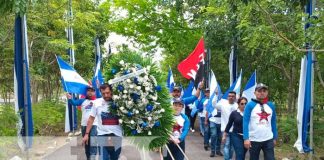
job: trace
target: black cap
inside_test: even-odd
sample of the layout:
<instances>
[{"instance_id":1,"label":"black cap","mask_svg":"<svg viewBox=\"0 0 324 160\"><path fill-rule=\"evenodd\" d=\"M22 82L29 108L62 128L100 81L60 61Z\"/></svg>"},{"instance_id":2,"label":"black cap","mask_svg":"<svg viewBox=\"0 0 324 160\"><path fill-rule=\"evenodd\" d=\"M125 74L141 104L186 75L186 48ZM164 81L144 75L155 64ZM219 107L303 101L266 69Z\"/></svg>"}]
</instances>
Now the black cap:
<instances>
[{"instance_id":1,"label":"black cap","mask_svg":"<svg viewBox=\"0 0 324 160\"><path fill-rule=\"evenodd\" d=\"M182 99L183 98L173 98L173 105L175 103L179 103L183 105L184 105L184 103Z\"/></svg>"},{"instance_id":2,"label":"black cap","mask_svg":"<svg viewBox=\"0 0 324 160\"><path fill-rule=\"evenodd\" d=\"M173 91L178 90L180 93L181 91L181 87L179 86L175 86L173 89Z\"/></svg>"},{"instance_id":3,"label":"black cap","mask_svg":"<svg viewBox=\"0 0 324 160\"><path fill-rule=\"evenodd\" d=\"M94 91L95 89L94 90L93 86L87 86L86 89L89 90L90 89Z\"/></svg>"},{"instance_id":4,"label":"black cap","mask_svg":"<svg viewBox=\"0 0 324 160\"><path fill-rule=\"evenodd\" d=\"M257 85L255 89L255 91L262 89L264 89L268 90L268 86L264 85L266 84L261 83L257 84Z\"/></svg>"}]
</instances>

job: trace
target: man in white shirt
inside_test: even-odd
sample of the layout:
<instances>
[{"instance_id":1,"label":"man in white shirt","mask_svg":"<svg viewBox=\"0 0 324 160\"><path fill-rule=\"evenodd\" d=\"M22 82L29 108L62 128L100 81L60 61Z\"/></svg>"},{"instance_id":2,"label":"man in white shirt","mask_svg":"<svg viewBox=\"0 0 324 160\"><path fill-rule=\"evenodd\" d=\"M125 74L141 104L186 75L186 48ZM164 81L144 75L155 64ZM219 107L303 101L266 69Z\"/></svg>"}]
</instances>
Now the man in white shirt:
<instances>
[{"instance_id":1,"label":"man in white shirt","mask_svg":"<svg viewBox=\"0 0 324 160\"><path fill-rule=\"evenodd\" d=\"M118 160L119 156L121 152L122 134L122 129L119 123L118 117L110 112L110 109L116 106L112 100L112 90L111 86L107 84L100 85L100 89L102 96L102 98L97 99L92 110L88 121L85 135L83 139L83 143L88 143L90 127L91 128L96 117L98 121L97 129L98 133L98 141L100 148L100 159L105 160Z\"/></svg>"},{"instance_id":2,"label":"man in white shirt","mask_svg":"<svg viewBox=\"0 0 324 160\"><path fill-rule=\"evenodd\" d=\"M238 107L237 103L236 102L236 92L232 91L230 91L228 95L227 101L222 101L216 105L216 109L221 111L221 129L222 133L224 132L229 119L229 117L232 111L236 110ZM227 134L226 141L224 145L224 160L229 160L232 158L233 152L230 137L232 129L231 127L229 134Z\"/></svg>"},{"instance_id":3,"label":"man in white shirt","mask_svg":"<svg viewBox=\"0 0 324 160\"><path fill-rule=\"evenodd\" d=\"M96 98L95 95L95 91L93 87L92 86L88 86L87 88L86 97L81 99L72 99L72 95L68 94L67 93L68 102L74 106L81 106L82 115L81 120L81 126L82 136L84 136L86 132L87 122L88 120L93 107L94 107L94 102ZM95 119L91 129L89 133L90 137L89 138L89 143L84 146L85 148L85 152L87 160L93 159L96 157L97 153L97 144L96 140L97 132L97 119Z\"/></svg>"}]
</instances>

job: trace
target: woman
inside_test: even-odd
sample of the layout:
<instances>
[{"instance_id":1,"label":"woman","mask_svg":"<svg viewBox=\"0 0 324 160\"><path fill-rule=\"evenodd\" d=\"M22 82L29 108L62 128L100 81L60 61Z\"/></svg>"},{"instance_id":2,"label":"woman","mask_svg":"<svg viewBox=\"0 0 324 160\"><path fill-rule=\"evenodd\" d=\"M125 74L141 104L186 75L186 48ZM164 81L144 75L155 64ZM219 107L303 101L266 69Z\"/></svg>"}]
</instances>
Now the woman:
<instances>
[{"instance_id":1,"label":"woman","mask_svg":"<svg viewBox=\"0 0 324 160\"><path fill-rule=\"evenodd\" d=\"M238 109L234 111L230 114L229 121L226 127L224 134L223 133L222 143L224 143L226 139L226 135L228 134L231 127L233 126L233 130L231 138L234 149L235 150L236 160L243 160L245 159L245 155L247 151L244 146L243 133L243 114L245 106L247 103L247 99L244 97L242 97L238 99Z\"/></svg>"}]
</instances>

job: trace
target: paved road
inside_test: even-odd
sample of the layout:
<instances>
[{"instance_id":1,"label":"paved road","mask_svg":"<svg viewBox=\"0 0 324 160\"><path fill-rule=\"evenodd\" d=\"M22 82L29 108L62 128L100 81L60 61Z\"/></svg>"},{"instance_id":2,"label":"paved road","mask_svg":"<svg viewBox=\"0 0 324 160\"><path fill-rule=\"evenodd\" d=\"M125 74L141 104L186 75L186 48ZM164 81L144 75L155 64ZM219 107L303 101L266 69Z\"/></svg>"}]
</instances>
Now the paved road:
<instances>
[{"instance_id":1,"label":"paved road","mask_svg":"<svg viewBox=\"0 0 324 160\"><path fill-rule=\"evenodd\" d=\"M48 155L43 158L45 160L85 160L84 151L82 146L81 145L81 137L76 137L78 138L73 138L69 143L58 149L52 153ZM193 133L190 132L187 137L186 140L186 153L190 160L220 160L224 158L222 157L215 157L213 158L209 157L210 151L205 151L203 148L203 139L197 132ZM127 140L123 142L122 152L120 158L120 160L139 160L143 159L152 160L156 160L160 159L159 153L157 152L146 152L144 156L143 151L137 150L135 146L128 145Z\"/></svg>"}]
</instances>

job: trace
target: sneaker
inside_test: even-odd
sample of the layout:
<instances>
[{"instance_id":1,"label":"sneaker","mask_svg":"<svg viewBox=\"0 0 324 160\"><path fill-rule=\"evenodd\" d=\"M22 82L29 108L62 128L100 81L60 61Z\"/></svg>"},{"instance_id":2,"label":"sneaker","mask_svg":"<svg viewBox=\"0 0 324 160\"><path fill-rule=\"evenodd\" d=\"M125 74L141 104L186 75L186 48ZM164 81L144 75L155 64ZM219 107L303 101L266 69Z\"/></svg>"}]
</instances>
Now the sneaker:
<instances>
[{"instance_id":1,"label":"sneaker","mask_svg":"<svg viewBox=\"0 0 324 160\"><path fill-rule=\"evenodd\" d=\"M193 134L195 132L195 130L191 128L192 129L190 129Z\"/></svg>"},{"instance_id":2,"label":"sneaker","mask_svg":"<svg viewBox=\"0 0 324 160\"><path fill-rule=\"evenodd\" d=\"M78 131L74 133L74 136L78 136L81 135L81 131Z\"/></svg>"},{"instance_id":3,"label":"sneaker","mask_svg":"<svg viewBox=\"0 0 324 160\"><path fill-rule=\"evenodd\" d=\"M213 151L210 155L210 157L215 157L215 153Z\"/></svg>"},{"instance_id":4,"label":"sneaker","mask_svg":"<svg viewBox=\"0 0 324 160\"><path fill-rule=\"evenodd\" d=\"M73 135L73 133L71 131L68 135L68 137L72 137Z\"/></svg>"},{"instance_id":5,"label":"sneaker","mask_svg":"<svg viewBox=\"0 0 324 160\"><path fill-rule=\"evenodd\" d=\"M221 151L217 151L216 154L220 156L224 156L223 155Z\"/></svg>"}]
</instances>

